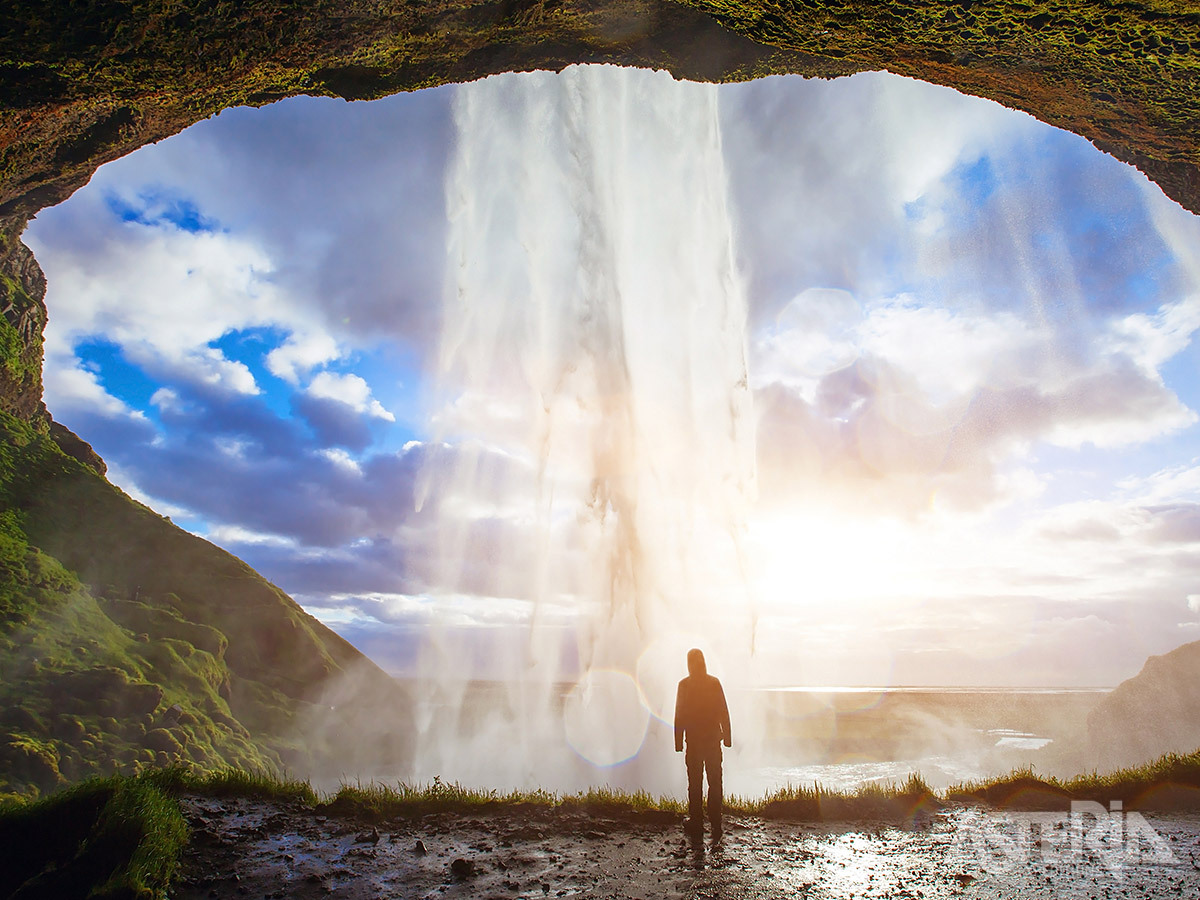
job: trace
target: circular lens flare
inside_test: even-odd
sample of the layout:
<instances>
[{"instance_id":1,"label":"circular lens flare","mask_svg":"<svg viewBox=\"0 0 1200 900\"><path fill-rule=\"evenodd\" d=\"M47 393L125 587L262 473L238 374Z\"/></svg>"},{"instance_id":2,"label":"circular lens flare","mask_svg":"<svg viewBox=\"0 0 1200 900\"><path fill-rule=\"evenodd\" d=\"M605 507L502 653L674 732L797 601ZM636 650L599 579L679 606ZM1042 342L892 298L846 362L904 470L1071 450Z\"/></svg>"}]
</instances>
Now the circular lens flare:
<instances>
[{"instance_id":1,"label":"circular lens flare","mask_svg":"<svg viewBox=\"0 0 1200 900\"><path fill-rule=\"evenodd\" d=\"M569 745L580 757L598 767L610 767L631 759L639 752L646 735L650 717L639 689L633 678L624 672L604 669L592 669L585 673L568 694L564 701L563 718L565 737Z\"/></svg>"}]
</instances>

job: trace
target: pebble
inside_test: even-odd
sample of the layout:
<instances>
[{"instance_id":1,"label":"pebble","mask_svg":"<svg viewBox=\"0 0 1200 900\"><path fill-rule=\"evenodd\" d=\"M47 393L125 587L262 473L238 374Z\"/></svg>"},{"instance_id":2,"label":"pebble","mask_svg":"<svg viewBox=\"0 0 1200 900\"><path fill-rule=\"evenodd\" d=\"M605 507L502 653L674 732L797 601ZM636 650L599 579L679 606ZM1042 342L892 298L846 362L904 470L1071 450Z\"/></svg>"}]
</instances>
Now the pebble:
<instances>
[{"instance_id":1,"label":"pebble","mask_svg":"<svg viewBox=\"0 0 1200 900\"><path fill-rule=\"evenodd\" d=\"M473 877L478 873L475 864L471 861L461 857L453 860L450 865L450 872L455 878L464 879Z\"/></svg>"}]
</instances>

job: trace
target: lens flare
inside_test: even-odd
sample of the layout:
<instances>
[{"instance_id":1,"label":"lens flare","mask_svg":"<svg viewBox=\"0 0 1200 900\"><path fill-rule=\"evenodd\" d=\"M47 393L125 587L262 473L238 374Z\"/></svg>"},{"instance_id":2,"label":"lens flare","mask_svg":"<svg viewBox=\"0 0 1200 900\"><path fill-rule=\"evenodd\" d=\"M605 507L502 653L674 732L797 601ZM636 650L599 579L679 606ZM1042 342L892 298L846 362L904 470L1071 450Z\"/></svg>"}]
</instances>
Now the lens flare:
<instances>
[{"instance_id":1,"label":"lens flare","mask_svg":"<svg viewBox=\"0 0 1200 900\"><path fill-rule=\"evenodd\" d=\"M650 718L641 693L633 679L626 673L614 670L594 669L586 673L575 685L565 699L563 710L563 730L568 744L581 757L596 766L609 767L635 758L645 739Z\"/></svg>"}]
</instances>

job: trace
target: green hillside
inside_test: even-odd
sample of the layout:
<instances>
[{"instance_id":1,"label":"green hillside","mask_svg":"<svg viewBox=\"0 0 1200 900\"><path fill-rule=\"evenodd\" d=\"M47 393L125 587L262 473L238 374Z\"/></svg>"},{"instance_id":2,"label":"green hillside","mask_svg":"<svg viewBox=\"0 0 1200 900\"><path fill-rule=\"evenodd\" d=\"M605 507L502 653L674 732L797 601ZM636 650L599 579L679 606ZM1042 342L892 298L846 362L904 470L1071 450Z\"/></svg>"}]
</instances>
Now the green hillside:
<instances>
[{"instance_id":1,"label":"green hillside","mask_svg":"<svg viewBox=\"0 0 1200 900\"><path fill-rule=\"evenodd\" d=\"M403 701L390 678L238 559L179 528L121 492L90 467L64 453L46 428L0 414L0 792L40 793L89 775L134 772L179 761L213 769L233 765L251 769L354 772L363 766L402 771L405 763ZM384 746L338 747L336 735L358 729L327 727L326 716L352 717L382 702L398 712L396 737ZM345 690L340 680L354 673L354 701L331 712L320 700L326 691Z\"/></svg>"}]
</instances>

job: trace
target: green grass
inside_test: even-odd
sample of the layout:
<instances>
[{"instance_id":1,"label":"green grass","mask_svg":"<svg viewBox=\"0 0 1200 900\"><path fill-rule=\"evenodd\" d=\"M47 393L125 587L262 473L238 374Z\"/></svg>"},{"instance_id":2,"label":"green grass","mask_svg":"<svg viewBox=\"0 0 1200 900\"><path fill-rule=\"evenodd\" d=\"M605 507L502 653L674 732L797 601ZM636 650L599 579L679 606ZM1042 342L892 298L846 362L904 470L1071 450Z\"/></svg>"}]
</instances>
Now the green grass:
<instances>
[{"instance_id":1,"label":"green grass","mask_svg":"<svg viewBox=\"0 0 1200 900\"><path fill-rule=\"evenodd\" d=\"M939 795L915 772L901 782L870 782L852 791L834 790L819 784L786 786L759 798L726 797L725 808L731 814L800 821L908 820L918 814L933 811L952 801L983 802L1004 806L1019 794L1018 803L1031 796L1050 808L1065 808L1070 800L1123 801L1126 809L1200 809L1200 750L1188 755L1169 754L1144 765L1107 774L1083 774L1064 781L1052 777L1040 778L1029 768L1017 769L1003 776L952 786ZM617 814L650 811L683 815L686 805L676 797L601 788L564 795L540 790L503 792L470 788L437 779L426 785L363 783L343 784L336 793L319 801L320 808L343 815L360 816L374 821L433 812L463 812L505 809L521 805Z\"/></svg>"},{"instance_id":2,"label":"green grass","mask_svg":"<svg viewBox=\"0 0 1200 900\"><path fill-rule=\"evenodd\" d=\"M1021 768L1002 776L953 786L945 792L948 799L981 801L1005 805L1058 809L1065 807L1072 800L1088 800L1104 803L1120 800L1126 809L1177 809L1200 810L1200 750L1190 754L1167 754L1147 763L1102 774L1096 772L1080 774L1068 779L1037 775L1032 768Z\"/></svg>"},{"instance_id":3,"label":"green grass","mask_svg":"<svg viewBox=\"0 0 1200 900\"><path fill-rule=\"evenodd\" d=\"M680 816L685 815L686 803L677 797L594 786L583 792L562 794L541 790L504 792L466 787L437 779L425 785L366 783L343 784L333 795L320 801L321 810L375 821L440 812L461 813L497 811L523 806L568 812L579 811L594 814L620 815L651 812ZM726 797L725 808L729 814L802 821L883 819L909 819L918 811L937 807L937 797L917 774L900 783L866 784L853 791L835 791L819 785L783 788L759 798Z\"/></svg>"},{"instance_id":4,"label":"green grass","mask_svg":"<svg viewBox=\"0 0 1200 900\"><path fill-rule=\"evenodd\" d=\"M0 807L0 846L4 847L8 863L0 869L0 895L9 896L21 888L23 896L107 898L117 900L163 897L173 876L189 833L177 801L149 778L111 778L90 780L38 802L9 802Z\"/></svg>"},{"instance_id":5,"label":"green grass","mask_svg":"<svg viewBox=\"0 0 1200 900\"><path fill-rule=\"evenodd\" d=\"M240 797L316 806L320 801L320 797L307 781L279 775L264 770L250 771L230 767L211 772L196 772L180 766L162 773L163 784L177 793L187 792L214 797Z\"/></svg>"}]
</instances>

